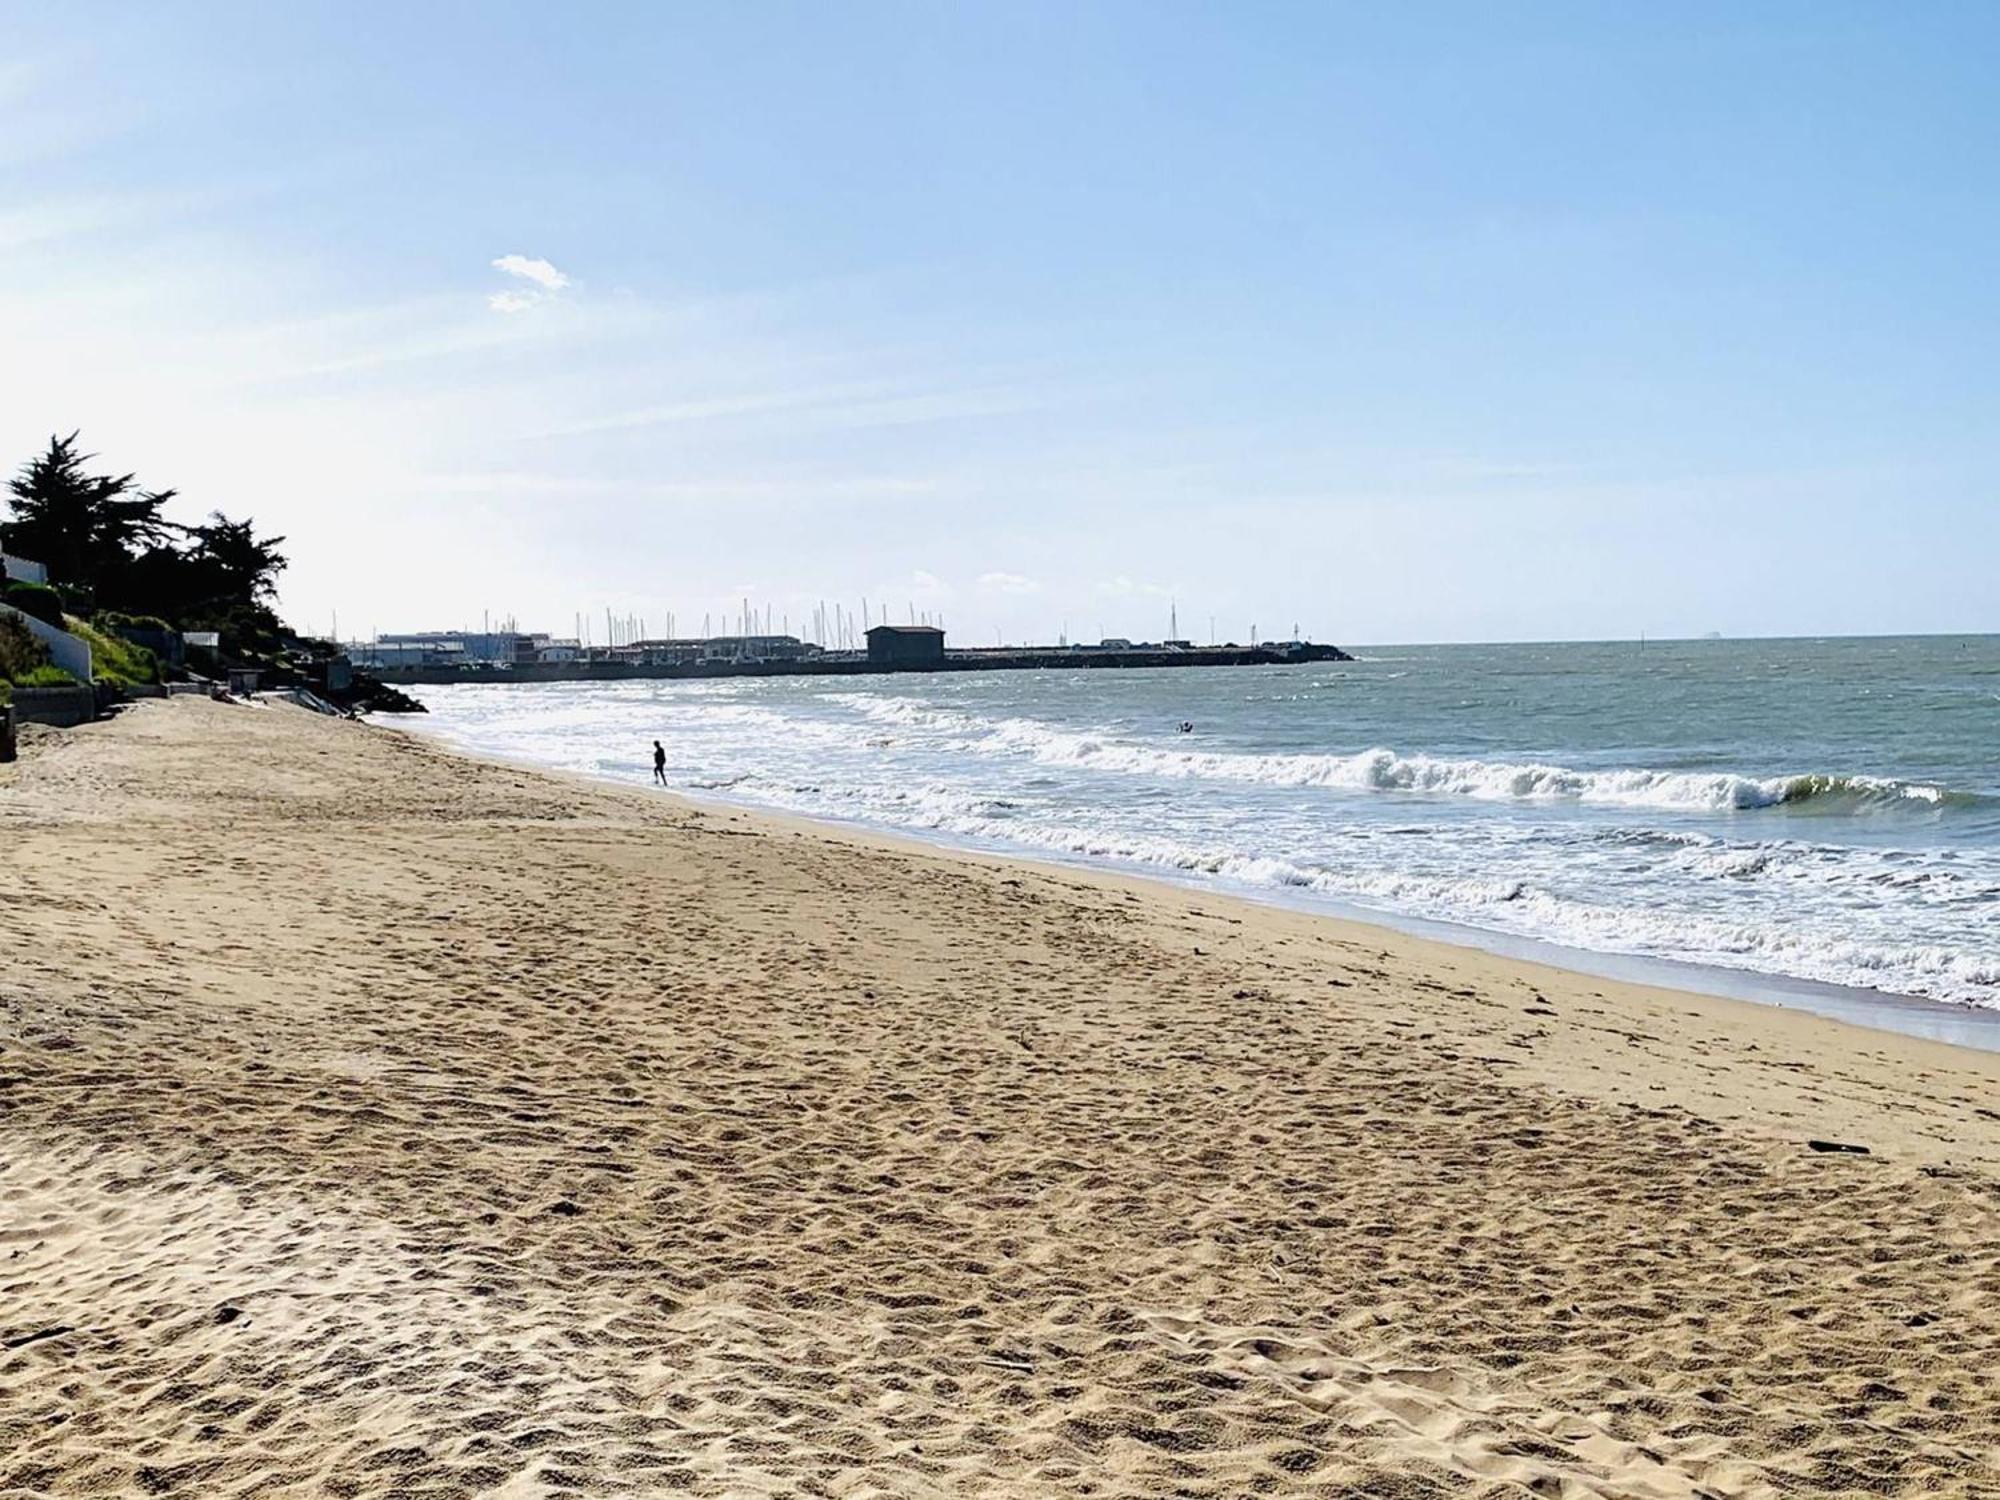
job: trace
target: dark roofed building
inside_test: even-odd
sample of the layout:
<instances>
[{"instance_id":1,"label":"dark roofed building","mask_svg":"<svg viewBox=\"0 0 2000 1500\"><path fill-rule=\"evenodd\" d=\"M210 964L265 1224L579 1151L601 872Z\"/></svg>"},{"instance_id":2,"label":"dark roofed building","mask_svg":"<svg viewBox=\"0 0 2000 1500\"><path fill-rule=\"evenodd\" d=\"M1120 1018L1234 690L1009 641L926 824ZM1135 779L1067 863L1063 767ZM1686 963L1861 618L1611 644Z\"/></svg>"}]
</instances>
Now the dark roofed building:
<instances>
[{"instance_id":1,"label":"dark roofed building","mask_svg":"<svg viewBox=\"0 0 2000 1500\"><path fill-rule=\"evenodd\" d=\"M942 664L944 657L944 630L931 626L885 624L873 627L866 632L869 660L873 663L912 667L934 667Z\"/></svg>"}]
</instances>

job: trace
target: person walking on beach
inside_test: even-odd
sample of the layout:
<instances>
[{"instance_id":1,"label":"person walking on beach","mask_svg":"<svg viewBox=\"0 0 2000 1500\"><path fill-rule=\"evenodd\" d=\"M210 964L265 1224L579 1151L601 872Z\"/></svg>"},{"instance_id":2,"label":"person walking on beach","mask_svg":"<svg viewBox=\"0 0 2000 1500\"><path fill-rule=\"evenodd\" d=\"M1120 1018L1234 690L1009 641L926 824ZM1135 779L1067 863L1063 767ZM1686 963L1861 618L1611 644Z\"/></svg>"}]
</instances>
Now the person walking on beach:
<instances>
[{"instance_id":1,"label":"person walking on beach","mask_svg":"<svg viewBox=\"0 0 2000 1500\"><path fill-rule=\"evenodd\" d=\"M659 784L665 786L667 782L665 772L666 754L660 741L655 740L653 746L654 777Z\"/></svg>"}]
</instances>

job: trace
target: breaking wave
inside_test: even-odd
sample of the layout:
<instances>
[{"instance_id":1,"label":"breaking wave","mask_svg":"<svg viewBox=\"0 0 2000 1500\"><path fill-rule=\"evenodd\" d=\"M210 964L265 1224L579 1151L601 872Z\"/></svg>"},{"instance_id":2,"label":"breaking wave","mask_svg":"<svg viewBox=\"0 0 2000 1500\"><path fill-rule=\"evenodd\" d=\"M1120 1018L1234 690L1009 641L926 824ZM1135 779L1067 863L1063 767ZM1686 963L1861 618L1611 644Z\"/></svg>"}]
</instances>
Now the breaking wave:
<instances>
[{"instance_id":1,"label":"breaking wave","mask_svg":"<svg viewBox=\"0 0 2000 1500\"><path fill-rule=\"evenodd\" d=\"M1414 914L1593 951L1700 961L1726 967L1987 1006L2000 1005L2000 954L1981 954L1918 937L1840 935L1775 921L1761 912L1625 903L1570 888L1546 867L1528 876L1476 872L1479 851L1468 848L1462 864L1474 870L1392 870L1369 861L1345 865L1112 828L1072 815L1052 820L1011 803L936 784L898 787L768 783L756 799L788 809L1094 862L1105 861L1186 877L1217 879L1239 887L1323 896L1357 907ZM1886 878L1881 871L1839 864L1818 870L1819 857L1837 852L1808 845L1733 846L1696 834L1677 863L1685 873L1731 881L1785 871L1781 901L1798 896L1801 881L1848 892ZM1988 886L1969 895L1984 904L2000 899L2000 887Z\"/></svg>"},{"instance_id":2,"label":"breaking wave","mask_svg":"<svg viewBox=\"0 0 2000 1500\"><path fill-rule=\"evenodd\" d=\"M1344 735L1457 745L1459 721L1355 721L1347 704L1275 703L1271 695L1208 702L1195 735L1172 734L1186 694L1154 692L1152 683L1006 681L856 692L755 682L456 687L425 694L435 714L421 726L476 749L618 780L650 781L650 741L665 741L670 783L696 795L908 830L921 836L1137 869L1310 903L1323 900L1595 950L1697 962L2000 1008L2000 792L1963 756L1906 779L1802 772L1780 775L1600 764L1620 735L1578 736L1571 751L1458 755L1375 748L1320 754ZM1864 738L1808 733L1777 743L1716 724L1710 742L1721 765L1867 764Z\"/></svg>"},{"instance_id":3,"label":"breaking wave","mask_svg":"<svg viewBox=\"0 0 2000 1500\"><path fill-rule=\"evenodd\" d=\"M1949 803L1977 800L1934 786L1882 778L1807 773L1761 779L1732 773L1631 769L1579 770L1555 765L1402 754L1382 747L1344 755L1269 754L1170 750L1105 733L1079 733L1020 718L989 720L892 699L857 694L841 696L871 720L939 737L965 752L1024 755L1048 765L1159 777L1472 798L1491 801L1569 801L1594 805L1706 812L1788 808L1817 811L1935 810Z\"/></svg>"}]
</instances>

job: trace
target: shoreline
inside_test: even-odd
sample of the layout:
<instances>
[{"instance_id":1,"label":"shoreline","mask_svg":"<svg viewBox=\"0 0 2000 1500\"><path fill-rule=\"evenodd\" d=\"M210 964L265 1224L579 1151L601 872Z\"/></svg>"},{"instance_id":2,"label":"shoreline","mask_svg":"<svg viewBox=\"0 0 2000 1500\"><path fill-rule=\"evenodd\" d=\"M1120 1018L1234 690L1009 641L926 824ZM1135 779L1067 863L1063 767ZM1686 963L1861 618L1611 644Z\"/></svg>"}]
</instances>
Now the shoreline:
<instances>
[{"instance_id":1,"label":"shoreline","mask_svg":"<svg viewBox=\"0 0 2000 1500\"><path fill-rule=\"evenodd\" d=\"M2000 1011L1973 1004L1807 979L1768 971L1652 955L1588 949L1468 924L1367 907L1329 897L1298 895L1213 878L1177 877L1173 871L1063 855L1058 851L1017 848L832 816L793 812L748 801L605 774L571 771L466 745L421 725L369 720L465 758L657 796L671 796L693 806L730 809L754 816L796 822L822 832L851 834L936 853L1013 861L1048 870L1101 874L1166 890L1208 895L1263 909L1287 910L1598 979L1609 980L1810 1014L1834 1022L1980 1051L2000 1053Z\"/></svg>"},{"instance_id":2,"label":"shoreline","mask_svg":"<svg viewBox=\"0 0 2000 1500\"><path fill-rule=\"evenodd\" d=\"M2000 1493L2000 1417L1984 1388L2000 1349L2000 1056L1757 1004L1608 980L1155 880L966 852L516 766L376 725L180 697L72 731L37 731L0 775L0 1199L9 1296L0 1317L0 1490L12 1493L782 1495L1033 1497L1532 1494L1673 1499Z\"/></svg>"},{"instance_id":3,"label":"shoreline","mask_svg":"<svg viewBox=\"0 0 2000 1500\"><path fill-rule=\"evenodd\" d=\"M1919 1071L1939 1053L1973 1062L2000 1087L2000 1047L1977 1046L1930 1034L1919 1023L1934 1012L1958 1013L1949 1002L1793 982L1852 998L1870 1018L1665 982L1652 971L1681 967L1706 975L1768 976L1663 960L1632 960L1646 974L1609 975L1580 964L1465 940L1481 930L1411 919L1403 926L1380 913L1343 914L1316 903L1290 902L1216 884L1176 881L1159 872L1132 871L1098 863L928 839L917 832L825 818L568 769L468 748L418 727L372 724L456 761L514 771L672 808L686 816L727 818L733 823L839 846L1038 877L1071 890L1096 890L1147 903L1191 900L1228 909L1234 924L1261 928L1279 918L1306 940L1330 941L1403 959L1429 975L1499 971L1509 982L1537 993L1559 990L1597 1000L1643 998L1648 1016L1695 1018L1752 1039L1748 1045L1795 1045L1824 1033L1839 1047L1911 1043L1910 1065ZM1543 948L1580 959L1620 959L1520 938L1516 949ZM1906 1008L1919 1024L1906 1027L1873 1023L1878 1010L1884 1016ZM2000 1170L2000 1131L1989 1161Z\"/></svg>"},{"instance_id":4,"label":"shoreline","mask_svg":"<svg viewBox=\"0 0 2000 1500\"><path fill-rule=\"evenodd\" d=\"M1868 1030L1885 1031L1978 1051L2000 1052L2000 1011L1972 1003L1832 983L1760 970L1651 955L1595 950L1463 924L1354 906L1351 920L1414 936L1431 936L1440 942L1572 972L1578 976L1622 981L1803 1013ZM1328 914L1339 917L1338 902L1327 902Z\"/></svg>"}]
</instances>

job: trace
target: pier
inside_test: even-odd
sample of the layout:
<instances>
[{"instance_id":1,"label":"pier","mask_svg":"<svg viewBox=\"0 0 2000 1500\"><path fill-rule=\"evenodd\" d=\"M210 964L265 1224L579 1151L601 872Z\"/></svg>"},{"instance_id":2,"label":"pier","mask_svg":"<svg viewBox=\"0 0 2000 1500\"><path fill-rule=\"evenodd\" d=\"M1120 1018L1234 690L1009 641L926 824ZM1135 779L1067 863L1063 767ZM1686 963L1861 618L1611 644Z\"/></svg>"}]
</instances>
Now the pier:
<instances>
[{"instance_id":1,"label":"pier","mask_svg":"<svg viewBox=\"0 0 2000 1500\"><path fill-rule=\"evenodd\" d=\"M1242 645L1200 646L1185 642L1137 643L1121 640L1089 645L945 648L942 631L921 632L902 627L876 627L866 651L830 651L790 636L723 637L689 640L644 641L584 651L565 643L552 649L533 647L533 637L520 637L521 646L473 660L461 649L442 649L413 660L400 647L371 654L367 644L348 647L357 662L385 682L400 685L579 682L794 676L855 676L921 672L1244 667L1353 660L1337 646L1301 640Z\"/></svg>"}]
</instances>

